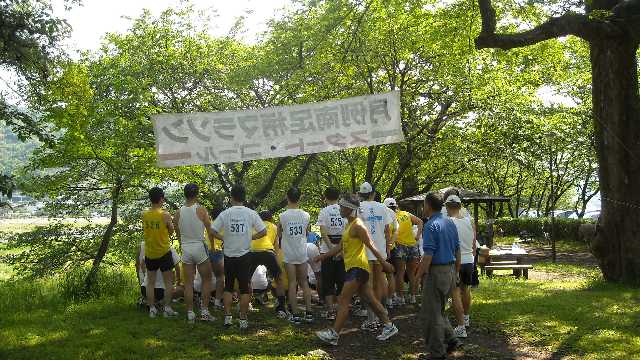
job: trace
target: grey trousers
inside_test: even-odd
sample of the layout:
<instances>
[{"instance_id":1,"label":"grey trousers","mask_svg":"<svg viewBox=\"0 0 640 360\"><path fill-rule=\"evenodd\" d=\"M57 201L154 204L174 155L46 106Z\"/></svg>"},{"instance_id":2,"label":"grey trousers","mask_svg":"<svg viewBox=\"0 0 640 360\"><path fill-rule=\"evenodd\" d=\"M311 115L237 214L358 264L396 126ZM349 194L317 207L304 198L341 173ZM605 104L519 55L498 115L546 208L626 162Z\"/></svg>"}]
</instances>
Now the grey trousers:
<instances>
[{"instance_id":1,"label":"grey trousers","mask_svg":"<svg viewBox=\"0 0 640 360\"><path fill-rule=\"evenodd\" d=\"M430 352L432 357L446 357L447 353L446 349L448 344L455 340L452 327L445 313L445 306L450 295L456 284L456 278L455 265L432 265L427 276L424 278L421 314L423 321L424 335L427 352Z\"/></svg>"}]
</instances>

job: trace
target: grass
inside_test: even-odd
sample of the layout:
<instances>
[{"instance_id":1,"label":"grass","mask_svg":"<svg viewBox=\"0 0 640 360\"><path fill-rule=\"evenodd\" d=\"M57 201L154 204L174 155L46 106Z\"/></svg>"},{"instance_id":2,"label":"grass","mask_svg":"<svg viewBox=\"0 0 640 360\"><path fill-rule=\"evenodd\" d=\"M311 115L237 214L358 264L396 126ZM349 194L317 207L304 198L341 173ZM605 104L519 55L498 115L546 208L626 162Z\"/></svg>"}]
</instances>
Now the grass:
<instances>
[{"instance_id":1,"label":"grass","mask_svg":"<svg viewBox=\"0 0 640 360\"><path fill-rule=\"evenodd\" d=\"M556 239L556 246L557 252L565 252L569 253L580 252L589 252L589 245L586 243L568 239ZM518 240L518 236L506 236L502 237L494 237L494 244L503 246L507 245L511 245ZM550 249L551 244L545 244L541 239L537 239L532 243L525 245L528 247L545 247Z\"/></svg>"},{"instance_id":2,"label":"grass","mask_svg":"<svg viewBox=\"0 0 640 360\"><path fill-rule=\"evenodd\" d=\"M132 280L118 292L103 298L77 302L66 301L62 296L61 285L65 283L58 278L35 281L6 279L12 274L8 266L0 264L0 359L91 359L95 358L118 359L173 359L200 358L235 359L308 359L307 352L321 348L307 327L295 327L274 318L269 310L250 314L252 329L243 335L236 328L224 329L219 318L215 323L189 325L184 320L150 319L136 308L137 289ZM533 348L552 358L581 359L630 359L640 355L640 289L605 283L594 266L558 264L539 262L535 271L564 275L543 280L523 280L506 277L482 278L480 287L474 291L472 318L474 328L484 329L490 334L505 337L517 347ZM388 358L410 358L405 345L397 340L393 340L377 353ZM179 304L177 308L184 315L184 308Z\"/></svg>"}]
</instances>

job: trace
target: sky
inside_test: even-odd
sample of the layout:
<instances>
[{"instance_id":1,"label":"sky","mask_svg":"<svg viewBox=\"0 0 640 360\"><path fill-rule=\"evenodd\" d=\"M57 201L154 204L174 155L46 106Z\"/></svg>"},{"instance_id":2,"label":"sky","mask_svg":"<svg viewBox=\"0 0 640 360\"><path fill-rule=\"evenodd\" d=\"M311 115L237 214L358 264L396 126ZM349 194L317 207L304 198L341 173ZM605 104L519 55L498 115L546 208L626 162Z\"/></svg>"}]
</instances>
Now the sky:
<instances>
[{"instance_id":1,"label":"sky","mask_svg":"<svg viewBox=\"0 0 640 360\"><path fill-rule=\"evenodd\" d=\"M108 32L124 32L130 27L131 21L140 15L144 9L148 9L155 15L170 7L174 8L183 6L186 1L174 0L82 0L82 5L73 7L70 11L65 10L64 0L54 0L53 5L56 16L66 19L72 28L71 38L67 42L68 51L81 50L94 50L98 48L104 34ZM196 10L208 10L217 15L213 19L210 29L213 35L224 35L228 32L238 17L246 15L245 26L247 30L242 36L242 40L251 43L256 41L259 34L266 30L266 23L269 19L282 13L284 8L289 5L290 0L190 0Z\"/></svg>"}]
</instances>

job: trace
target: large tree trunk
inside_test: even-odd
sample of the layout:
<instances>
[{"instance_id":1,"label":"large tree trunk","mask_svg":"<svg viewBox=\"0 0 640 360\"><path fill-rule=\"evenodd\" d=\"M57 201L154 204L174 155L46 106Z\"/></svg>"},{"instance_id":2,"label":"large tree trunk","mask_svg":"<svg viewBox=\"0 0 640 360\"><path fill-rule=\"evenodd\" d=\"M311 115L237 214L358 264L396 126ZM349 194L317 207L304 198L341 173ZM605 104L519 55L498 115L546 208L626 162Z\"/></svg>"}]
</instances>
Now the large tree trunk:
<instances>
[{"instance_id":1,"label":"large tree trunk","mask_svg":"<svg viewBox=\"0 0 640 360\"><path fill-rule=\"evenodd\" d=\"M112 190L111 197L111 215L110 222L105 230L103 234L101 243L93 262L91 270L85 279L85 292L88 292L95 283L100 265L109 247L110 241L113 235L115 226L117 225L117 221L119 200L122 189L122 184L120 180Z\"/></svg>"},{"instance_id":2,"label":"large tree trunk","mask_svg":"<svg viewBox=\"0 0 640 360\"><path fill-rule=\"evenodd\" d=\"M599 163L599 175L602 203L599 231L592 244L592 251L597 258L604 277L608 280L640 283L640 141L640 99L638 92L637 59L637 44L630 39L622 38L591 42L593 109L595 124L596 146Z\"/></svg>"}]
</instances>

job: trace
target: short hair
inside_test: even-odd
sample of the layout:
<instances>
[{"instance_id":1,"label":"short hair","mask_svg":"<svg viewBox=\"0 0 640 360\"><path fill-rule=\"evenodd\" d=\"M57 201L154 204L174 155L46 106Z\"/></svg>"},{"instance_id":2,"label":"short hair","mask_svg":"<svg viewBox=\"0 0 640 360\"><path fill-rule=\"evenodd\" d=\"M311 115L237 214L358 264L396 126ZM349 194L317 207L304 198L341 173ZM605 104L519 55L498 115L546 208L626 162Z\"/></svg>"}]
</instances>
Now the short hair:
<instances>
[{"instance_id":1,"label":"short hair","mask_svg":"<svg viewBox=\"0 0 640 360\"><path fill-rule=\"evenodd\" d=\"M296 203L300 200L301 196L301 194L300 190L296 187L291 187L287 192L287 194L286 195L288 200L294 203Z\"/></svg>"},{"instance_id":2,"label":"short hair","mask_svg":"<svg viewBox=\"0 0 640 360\"><path fill-rule=\"evenodd\" d=\"M382 202L382 197L380 192L376 190L375 189L374 200L376 202Z\"/></svg>"},{"instance_id":3,"label":"short hair","mask_svg":"<svg viewBox=\"0 0 640 360\"><path fill-rule=\"evenodd\" d=\"M271 221L273 220L273 216L272 212L268 210L264 210L259 213L260 218L264 221Z\"/></svg>"},{"instance_id":4,"label":"short hair","mask_svg":"<svg viewBox=\"0 0 640 360\"><path fill-rule=\"evenodd\" d=\"M360 207L360 203L359 196L352 194L347 193L342 195L342 198L347 202L355 207Z\"/></svg>"},{"instance_id":5,"label":"short hair","mask_svg":"<svg viewBox=\"0 0 640 360\"><path fill-rule=\"evenodd\" d=\"M330 186L332 187L328 187L324 192L324 196L327 200L334 201L338 200L340 196L340 193L338 189L334 187Z\"/></svg>"},{"instance_id":6,"label":"short hair","mask_svg":"<svg viewBox=\"0 0 640 360\"><path fill-rule=\"evenodd\" d=\"M462 205L461 203L453 202L448 202L450 203L446 203L445 206L448 209L461 209Z\"/></svg>"},{"instance_id":7,"label":"short hair","mask_svg":"<svg viewBox=\"0 0 640 360\"><path fill-rule=\"evenodd\" d=\"M159 187L154 187L150 189L148 193L149 199L150 200L152 204L158 204L164 197L164 191Z\"/></svg>"},{"instance_id":8,"label":"short hair","mask_svg":"<svg viewBox=\"0 0 640 360\"><path fill-rule=\"evenodd\" d=\"M246 199L246 190L244 186L240 184L237 184L232 187L230 194L232 199L238 202L244 202Z\"/></svg>"},{"instance_id":9,"label":"short hair","mask_svg":"<svg viewBox=\"0 0 640 360\"><path fill-rule=\"evenodd\" d=\"M443 198L441 193L436 191L429 191L425 196L425 204L429 205L431 209L437 212L441 211L443 206Z\"/></svg>"},{"instance_id":10,"label":"short hair","mask_svg":"<svg viewBox=\"0 0 640 360\"><path fill-rule=\"evenodd\" d=\"M199 186L193 183L189 183L184 186L184 196L188 199L192 199L198 196L199 192Z\"/></svg>"}]
</instances>

